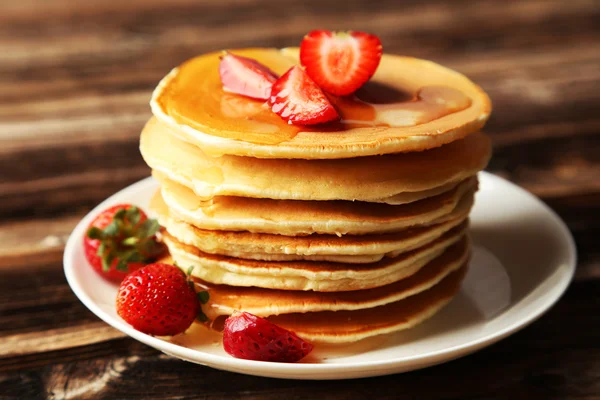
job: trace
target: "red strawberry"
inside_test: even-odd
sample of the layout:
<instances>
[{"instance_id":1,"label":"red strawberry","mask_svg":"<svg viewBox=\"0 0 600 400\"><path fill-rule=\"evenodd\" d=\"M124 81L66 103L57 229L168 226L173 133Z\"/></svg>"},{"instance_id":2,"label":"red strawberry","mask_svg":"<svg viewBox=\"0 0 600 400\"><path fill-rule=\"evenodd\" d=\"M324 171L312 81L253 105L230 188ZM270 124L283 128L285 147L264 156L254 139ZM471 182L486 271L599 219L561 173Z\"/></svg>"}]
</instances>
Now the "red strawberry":
<instances>
[{"instance_id":1,"label":"red strawberry","mask_svg":"<svg viewBox=\"0 0 600 400\"><path fill-rule=\"evenodd\" d=\"M157 241L155 234L159 228L157 221L149 219L143 211L136 207L129 204L120 204L111 207L100 213L91 223L84 239L84 249L86 258L93 268L103 277L114 282L122 281L126 274L142 267L146 264L155 260L165 252L165 247Z\"/></svg>"},{"instance_id":2,"label":"red strawberry","mask_svg":"<svg viewBox=\"0 0 600 400\"><path fill-rule=\"evenodd\" d=\"M309 76L323 89L328 92L339 96L351 94L368 81L375 72L379 64L382 54L382 47L380 39L374 35L362 32L333 32L325 30L314 30L304 37L300 49L300 60Z\"/></svg>"},{"instance_id":3,"label":"red strawberry","mask_svg":"<svg viewBox=\"0 0 600 400\"><path fill-rule=\"evenodd\" d=\"M317 124L339 119L339 115L328 99L322 91L306 73L303 69L298 66L294 66L276 81L273 85L269 101L273 111L285 120L291 123L307 125Z\"/></svg>"},{"instance_id":4,"label":"red strawberry","mask_svg":"<svg viewBox=\"0 0 600 400\"><path fill-rule=\"evenodd\" d=\"M278 79L277 75L268 68L257 61L253 59L235 55L227 52L221 59L219 67L219 71L224 90L230 92L258 99L265 100L269 99L272 85Z\"/></svg>"},{"instance_id":5,"label":"red strawberry","mask_svg":"<svg viewBox=\"0 0 600 400\"><path fill-rule=\"evenodd\" d=\"M184 332L192 323L200 311L200 304L196 293L189 283L185 274L179 268L169 264L155 263L146 266L126 276L119 289L116 303L117 313L128 323L138 330L147 334L163 336L174 335Z\"/></svg>"},{"instance_id":6,"label":"red strawberry","mask_svg":"<svg viewBox=\"0 0 600 400\"><path fill-rule=\"evenodd\" d=\"M223 345L226 352L234 357L239 358L260 361L283 362L297 362L312 351L313 345L300 338L294 333L278 326L264 319L245 312L236 312L225 321Z\"/></svg>"}]
</instances>

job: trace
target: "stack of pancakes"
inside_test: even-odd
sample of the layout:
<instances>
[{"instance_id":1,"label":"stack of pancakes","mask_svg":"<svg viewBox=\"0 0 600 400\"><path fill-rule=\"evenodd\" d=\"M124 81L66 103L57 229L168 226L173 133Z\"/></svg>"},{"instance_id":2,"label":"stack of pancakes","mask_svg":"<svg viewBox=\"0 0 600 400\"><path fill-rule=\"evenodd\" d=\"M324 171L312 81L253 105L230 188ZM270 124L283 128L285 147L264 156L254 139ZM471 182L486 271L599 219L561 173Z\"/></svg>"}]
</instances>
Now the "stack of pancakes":
<instances>
[{"instance_id":1,"label":"stack of pancakes","mask_svg":"<svg viewBox=\"0 0 600 400\"><path fill-rule=\"evenodd\" d=\"M209 302L202 307L214 326L237 309L262 316L310 341L344 343L408 328L433 315L457 293L469 261L468 218L477 188L476 174L486 166L491 153L489 138L478 132L490 114L490 101L480 88L460 74L424 60L385 55L370 85L357 94L359 100L333 99L344 120L339 123L308 128L288 125L260 102L222 91L218 74L218 52L191 59L165 77L155 91L151 103L154 115L141 134L141 153L161 185L150 206L164 228L163 238L175 263L185 271L194 266L192 274L199 287L210 292ZM256 59L280 74L297 62L297 49L250 49L233 52Z\"/></svg>"}]
</instances>

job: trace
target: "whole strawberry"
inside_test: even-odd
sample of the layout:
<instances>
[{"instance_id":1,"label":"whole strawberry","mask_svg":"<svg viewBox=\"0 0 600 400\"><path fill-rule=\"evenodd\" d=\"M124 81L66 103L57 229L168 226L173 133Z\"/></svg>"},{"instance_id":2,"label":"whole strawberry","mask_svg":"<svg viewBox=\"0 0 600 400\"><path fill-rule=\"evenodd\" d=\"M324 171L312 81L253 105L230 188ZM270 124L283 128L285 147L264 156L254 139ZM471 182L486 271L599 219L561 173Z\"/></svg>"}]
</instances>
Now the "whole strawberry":
<instances>
[{"instance_id":1,"label":"whole strawberry","mask_svg":"<svg viewBox=\"0 0 600 400\"><path fill-rule=\"evenodd\" d=\"M303 358L311 352L313 348L311 344L298 337L295 333L282 328L272 323L267 320L245 312L235 312L225 322L223 341L224 350L233 357L251 360L278 362L296 362Z\"/></svg>"},{"instance_id":2,"label":"whole strawberry","mask_svg":"<svg viewBox=\"0 0 600 400\"><path fill-rule=\"evenodd\" d=\"M155 263L146 266L127 275L121 284L117 296L116 306L118 315L137 330L147 334L162 336L170 336L184 332L192 323L199 313L200 309L200 303L196 293L189 283L187 276L179 268L169 264Z\"/></svg>"},{"instance_id":3,"label":"whole strawberry","mask_svg":"<svg viewBox=\"0 0 600 400\"><path fill-rule=\"evenodd\" d=\"M120 204L111 207L100 213L91 223L84 239L84 249L86 258L92 267L103 277L114 282L121 282L127 273L134 271L155 260L166 252L165 246L157 241L155 234L160 227L156 220L148 219L145 213L135 206L128 204Z\"/></svg>"}]
</instances>

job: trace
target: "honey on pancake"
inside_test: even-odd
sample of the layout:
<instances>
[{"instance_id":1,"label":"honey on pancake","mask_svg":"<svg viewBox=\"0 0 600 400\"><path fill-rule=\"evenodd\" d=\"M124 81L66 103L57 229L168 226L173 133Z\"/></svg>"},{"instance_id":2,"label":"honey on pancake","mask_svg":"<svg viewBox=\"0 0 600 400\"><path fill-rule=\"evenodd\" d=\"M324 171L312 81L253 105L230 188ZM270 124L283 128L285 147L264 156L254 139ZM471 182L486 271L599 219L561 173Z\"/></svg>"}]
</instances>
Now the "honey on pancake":
<instances>
[{"instance_id":1,"label":"honey on pancake","mask_svg":"<svg viewBox=\"0 0 600 400\"><path fill-rule=\"evenodd\" d=\"M176 76L156 100L164 112L172 117L179 123L216 136L259 144L273 145L291 140L301 131L333 131L338 132L355 128L371 126L404 127L420 125L468 108L471 104L471 99L460 91L449 87L439 86L417 87L409 82L372 82L366 85L353 96L343 97L329 96L341 116L341 121L312 127L289 124L272 111L266 102L230 93L223 90L218 71L221 53L217 52L192 59L180 66ZM297 62L275 49L245 49L232 52L255 59L267 66L280 76Z\"/></svg>"},{"instance_id":2,"label":"honey on pancake","mask_svg":"<svg viewBox=\"0 0 600 400\"><path fill-rule=\"evenodd\" d=\"M208 133L237 140L243 140L266 144L276 144L293 138L299 132L300 127L288 124L270 109L264 101L255 100L223 91L218 70L221 52L216 52L207 55L194 58L180 66L178 74L157 100L163 110L180 123ZM257 59L278 74L282 74L294 65L293 61L279 54L279 50L271 49L235 51L233 53Z\"/></svg>"}]
</instances>

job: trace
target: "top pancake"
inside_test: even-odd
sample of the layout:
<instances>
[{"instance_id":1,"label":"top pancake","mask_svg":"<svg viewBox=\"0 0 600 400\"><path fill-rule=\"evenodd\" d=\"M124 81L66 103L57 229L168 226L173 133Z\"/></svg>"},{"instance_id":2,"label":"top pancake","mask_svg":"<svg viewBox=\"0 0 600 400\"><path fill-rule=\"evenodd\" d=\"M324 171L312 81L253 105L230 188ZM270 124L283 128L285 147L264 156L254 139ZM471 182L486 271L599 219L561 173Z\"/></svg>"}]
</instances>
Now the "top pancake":
<instances>
[{"instance_id":1,"label":"top pancake","mask_svg":"<svg viewBox=\"0 0 600 400\"><path fill-rule=\"evenodd\" d=\"M218 70L220 52L214 52L191 59L169 73L159 84L152 96L151 104L154 115L170 127L183 139L214 155L228 154L264 158L332 159L426 150L449 143L481 129L489 117L491 106L488 96L476 85L463 75L429 61L385 54L372 80L352 97L331 98L343 119L339 122L309 127L288 124L273 112L264 102L225 92L220 81ZM272 49L258 48L231 51L235 54L253 58L266 65L279 75L298 63L298 49Z\"/></svg>"}]
</instances>

